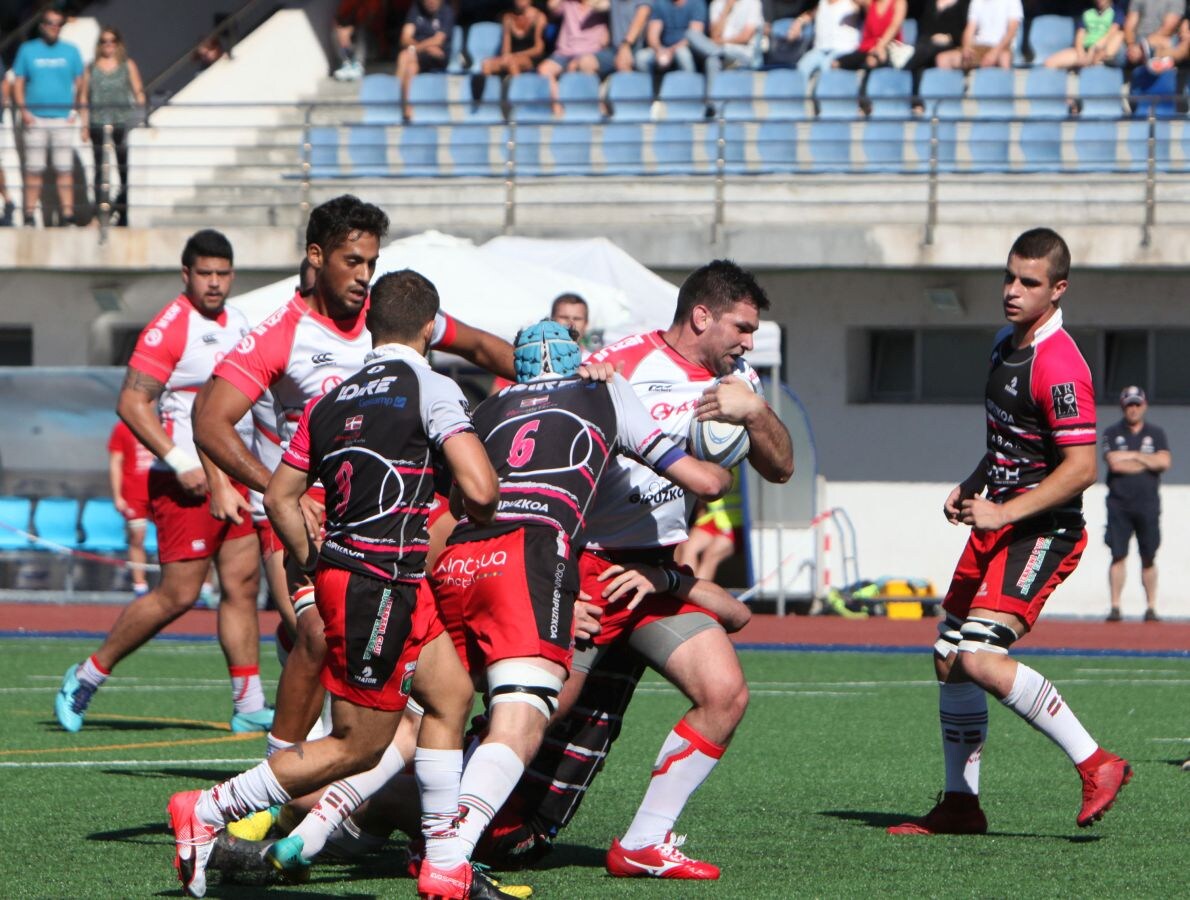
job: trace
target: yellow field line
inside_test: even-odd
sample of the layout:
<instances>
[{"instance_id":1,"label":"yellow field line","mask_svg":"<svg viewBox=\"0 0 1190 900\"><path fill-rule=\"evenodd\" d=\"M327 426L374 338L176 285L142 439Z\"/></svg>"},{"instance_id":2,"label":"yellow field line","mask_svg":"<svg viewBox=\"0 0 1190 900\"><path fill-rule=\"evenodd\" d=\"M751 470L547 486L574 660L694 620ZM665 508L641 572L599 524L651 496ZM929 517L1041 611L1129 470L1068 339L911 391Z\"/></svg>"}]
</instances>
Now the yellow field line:
<instances>
[{"instance_id":1,"label":"yellow field line","mask_svg":"<svg viewBox=\"0 0 1190 900\"><path fill-rule=\"evenodd\" d=\"M61 753L101 752L119 750L159 748L216 744L256 739L262 736L258 733L249 732L240 734L231 734L214 738L145 742L80 747L0 750L0 756L49 755Z\"/></svg>"}]
</instances>

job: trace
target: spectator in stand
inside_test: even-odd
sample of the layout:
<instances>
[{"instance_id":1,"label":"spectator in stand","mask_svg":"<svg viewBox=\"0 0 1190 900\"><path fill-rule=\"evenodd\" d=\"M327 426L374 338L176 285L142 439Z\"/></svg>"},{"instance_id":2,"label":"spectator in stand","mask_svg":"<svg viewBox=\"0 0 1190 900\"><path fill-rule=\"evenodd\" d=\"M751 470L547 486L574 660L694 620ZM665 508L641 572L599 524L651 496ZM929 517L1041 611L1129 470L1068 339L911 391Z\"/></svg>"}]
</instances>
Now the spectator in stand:
<instances>
[{"instance_id":1,"label":"spectator in stand","mask_svg":"<svg viewBox=\"0 0 1190 900\"><path fill-rule=\"evenodd\" d=\"M211 35L202 41L194 50L191 55L192 60L198 64L200 68L204 70L208 68L224 56L225 52L221 36L217 35Z\"/></svg>"},{"instance_id":2,"label":"spectator in stand","mask_svg":"<svg viewBox=\"0 0 1190 900\"><path fill-rule=\"evenodd\" d=\"M4 136L8 131L3 127L5 114L11 103L11 82L9 78L2 59L0 59L0 157L4 150ZM15 207L9 195L2 165L0 165L0 212L0 227L8 227L14 225L14 217Z\"/></svg>"},{"instance_id":3,"label":"spectator in stand","mask_svg":"<svg viewBox=\"0 0 1190 900\"><path fill-rule=\"evenodd\" d=\"M412 109L408 101L409 86L413 78L421 72L440 72L446 69L451 54L451 37L455 22L454 10L442 0L415 0L409 11L400 35L400 51L397 58L396 75L401 85L405 119L409 121L413 119Z\"/></svg>"},{"instance_id":4,"label":"spectator in stand","mask_svg":"<svg viewBox=\"0 0 1190 900\"><path fill-rule=\"evenodd\" d=\"M1096 0L1095 4L1082 12L1072 46L1056 52L1043 62L1046 68L1077 70L1087 66L1109 64L1117 58L1123 43L1124 34L1112 0Z\"/></svg>"},{"instance_id":5,"label":"spectator in stand","mask_svg":"<svg viewBox=\"0 0 1190 900\"><path fill-rule=\"evenodd\" d=\"M364 64L367 54L367 39L375 41L379 56L387 56L388 44L386 34L388 0L340 0L334 17L333 36L340 65L333 73L333 79L340 81L358 81L364 76Z\"/></svg>"},{"instance_id":6,"label":"spectator in stand","mask_svg":"<svg viewBox=\"0 0 1190 900\"><path fill-rule=\"evenodd\" d=\"M1172 59L1174 54L1174 43L1185 14L1184 0L1131 0L1124 23L1125 63L1130 66L1143 65L1156 60ZM1161 70L1169 68L1173 63L1163 63L1154 68Z\"/></svg>"},{"instance_id":7,"label":"spectator in stand","mask_svg":"<svg viewBox=\"0 0 1190 900\"><path fill-rule=\"evenodd\" d=\"M120 191L110 209L111 223L120 226L127 226L128 166L127 131L134 123L145 102L142 80L135 62L129 58L120 33L115 28L107 27L101 30L94 60L84 71L81 90L82 101L81 110L83 140L91 142L95 165L95 203L98 211L109 199L104 178L105 126L111 126L111 140L120 181Z\"/></svg>"},{"instance_id":8,"label":"spectator in stand","mask_svg":"<svg viewBox=\"0 0 1190 900\"><path fill-rule=\"evenodd\" d=\"M149 589L146 576L147 553L145 547L147 524L150 518L148 481L150 468L157 457L141 443L123 421L119 420L111 432L107 446L109 457L109 479L114 505L125 519L132 590L137 597L148 593Z\"/></svg>"},{"instance_id":9,"label":"spectator in stand","mask_svg":"<svg viewBox=\"0 0 1190 900\"><path fill-rule=\"evenodd\" d=\"M919 32L913 54L904 67L913 74L913 94L917 96L922 71L936 66L937 57L944 52L960 47L967 20L969 0L926 0L919 23Z\"/></svg>"},{"instance_id":10,"label":"spectator in stand","mask_svg":"<svg viewBox=\"0 0 1190 900\"><path fill-rule=\"evenodd\" d=\"M963 33L961 47L938 55L936 65L941 68L970 70L983 67L1011 68L1013 64L1013 43L1023 18L1022 0L971 0L968 11L967 23Z\"/></svg>"},{"instance_id":11,"label":"spectator in stand","mask_svg":"<svg viewBox=\"0 0 1190 900\"><path fill-rule=\"evenodd\" d=\"M605 77L615 71L634 71L636 54L643 46L648 22L652 12L651 0L610 0L609 12L610 16L611 51L600 56L600 76Z\"/></svg>"},{"instance_id":12,"label":"spectator in stand","mask_svg":"<svg viewBox=\"0 0 1190 900\"><path fill-rule=\"evenodd\" d=\"M784 40L791 43L800 41L803 45L809 44L808 49L804 49L797 63L797 68L807 78L829 67L835 59L858 50L860 40L861 8L854 0L821 0L813 12L807 12L796 18L785 36ZM804 28L812 22L814 27L812 41L807 41Z\"/></svg>"},{"instance_id":13,"label":"spectator in stand","mask_svg":"<svg viewBox=\"0 0 1190 900\"><path fill-rule=\"evenodd\" d=\"M761 0L712 0L709 10L709 34L691 28L687 33L687 39L697 59L701 60L706 73L709 90L716 74L724 68L757 68L760 62L760 42L765 28Z\"/></svg>"},{"instance_id":14,"label":"spectator in stand","mask_svg":"<svg viewBox=\"0 0 1190 900\"><path fill-rule=\"evenodd\" d=\"M528 0L513 0L512 8L504 13L501 20L503 34L500 55L483 60L481 68L484 75L514 75L534 70L545 54L544 32L547 22L546 15Z\"/></svg>"},{"instance_id":15,"label":"spectator in stand","mask_svg":"<svg viewBox=\"0 0 1190 900\"><path fill-rule=\"evenodd\" d=\"M40 36L20 45L13 68L13 99L24 130L25 150L24 223L28 226L34 225L34 213L41 193L43 169L49 167L55 170L61 225L74 225L73 141L83 64L78 47L59 40L58 36L65 19L61 13L51 8L44 11L39 26Z\"/></svg>"},{"instance_id":16,"label":"spectator in stand","mask_svg":"<svg viewBox=\"0 0 1190 900\"><path fill-rule=\"evenodd\" d=\"M859 46L856 51L837 58L832 62L832 67L849 70L872 69L889 64L889 46L892 41L901 39L901 28L905 18L907 6L906 0L871 0L867 5Z\"/></svg>"},{"instance_id":17,"label":"spectator in stand","mask_svg":"<svg viewBox=\"0 0 1190 900\"><path fill-rule=\"evenodd\" d=\"M695 71L695 62L687 35L692 32L705 32L707 9L705 0L654 0L646 34L646 45L636 53L636 68L642 71L653 72L655 79L673 68L691 72Z\"/></svg>"},{"instance_id":18,"label":"spectator in stand","mask_svg":"<svg viewBox=\"0 0 1190 900\"><path fill-rule=\"evenodd\" d=\"M599 55L608 51L610 39L608 0L549 0L548 6L550 15L561 18L555 52L537 66L538 73L548 80L554 104L554 116L561 116L562 110L558 97L557 79L564 72L578 72L598 74L601 67Z\"/></svg>"}]
</instances>

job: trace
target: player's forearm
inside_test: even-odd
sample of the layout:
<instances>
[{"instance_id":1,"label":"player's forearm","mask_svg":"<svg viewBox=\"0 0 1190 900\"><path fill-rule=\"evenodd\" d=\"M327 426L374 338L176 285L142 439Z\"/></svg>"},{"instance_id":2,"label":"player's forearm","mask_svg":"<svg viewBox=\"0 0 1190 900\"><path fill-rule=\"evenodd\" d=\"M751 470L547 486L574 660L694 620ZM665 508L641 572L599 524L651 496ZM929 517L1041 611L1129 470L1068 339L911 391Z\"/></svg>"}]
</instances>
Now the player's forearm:
<instances>
[{"instance_id":1,"label":"player's forearm","mask_svg":"<svg viewBox=\"0 0 1190 900\"><path fill-rule=\"evenodd\" d=\"M176 446L160 422L156 399L135 390L122 390L117 403L117 413L141 443L150 450L159 458L163 459Z\"/></svg>"},{"instance_id":2,"label":"player's forearm","mask_svg":"<svg viewBox=\"0 0 1190 900\"><path fill-rule=\"evenodd\" d=\"M1086 460L1067 457L1045 478L1033 489L1017 496L1002 505L1009 523L1015 523L1067 503L1096 482L1096 472L1094 456L1090 456L1091 466L1086 465Z\"/></svg>"},{"instance_id":3,"label":"player's forearm","mask_svg":"<svg viewBox=\"0 0 1190 900\"><path fill-rule=\"evenodd\" d=\"M281 493L266 490L264 497L265 510L275 532L296 564L304 571L308 571L312 568L317 556L317 550L307 531L299 503L300 495L295 496L290 493Z\"/></svg>"},{"instance_id":4,"label":"player's forearm","mask_svg":"<svg viewBox=\"0 0 1190 900\"><path fill-rule=\"evenodd\" d=\"M786 483L794 472L794 463L792 442L788 430L766 404L762 411L745 421L751 445L748 458L751 464L765 480L775 483Z\"/></svg>"},{"instance_id":5,"label":"player's forearm","mask_svg":"<svg viewBox=\"0 0 1190 900\"><path fill-rule=\"evenodd\" d=\"M196 416L193 423L196 446L224 473L236 481L254 490L263 492L267 486L271 473L247 448L232 423Z\"/></svg>"},{"instance_id":6,"label":"player's forearm","mask_svg":"<svg viewBox=\"0 0 1190 900\"><path fill-rule=\"evenodd\" d=\"M683 574L679 576L679 588L677 593L696 605L706 610L716 617L729 633L734 633L747 624L751 616L751 609L714 582Z\"/></svg>"}]
</instances>

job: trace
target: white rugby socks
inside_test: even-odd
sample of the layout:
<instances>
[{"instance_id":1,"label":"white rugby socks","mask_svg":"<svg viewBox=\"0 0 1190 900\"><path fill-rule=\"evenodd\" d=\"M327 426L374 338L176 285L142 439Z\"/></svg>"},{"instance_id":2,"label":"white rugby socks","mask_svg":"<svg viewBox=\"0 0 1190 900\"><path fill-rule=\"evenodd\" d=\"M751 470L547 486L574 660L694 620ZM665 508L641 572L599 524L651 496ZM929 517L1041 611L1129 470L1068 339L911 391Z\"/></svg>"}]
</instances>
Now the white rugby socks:
<instances>
[{"instance_id":1,"label":"white rugby socks","mask_svg":"<svg viewBox=\"0 0 1190 900\"><path fill-rule=\"evenodd\" d=\"M265 707L265 698L259 673L259 665L249 666L229 666L229 674L231 679L234 707L235 713L249 713L259 711Z\"/></svg>"},{"instance_id":2,"label":"white rugby socks","mask_svg":"<svg viewBox=\"0 0 1190 900\"><path fill-rule=\"evenodd\" d=\"M1011 691L1001 702L1058 745L1076 765L1088 759L1099 746L1082 725L1053 685L1039 673L1018 661L1017 671Z\"/></svg>"},{"instance_id":3,"label":"white rugby socks","mask_svg":"<svg viewBox=\"0 0 1190 900\"><path fill-rule=\"evenodd\" d=\"M980 760L988 729L988 707L986 691L973 682L939 683L939 713L945 769L945 791L979 795Z\"/></svg>"},{"instance_id":4,"label":"white rugby socks","mask_svg":"<svg viewBox=\"0 0 1190 900\"><path fill-rule=\"evenodd\" d=\"M252 813L289 802L291 797L279 784L269 764L266 760L251 769L201 793L195 809L196 814L201 821L222 828L228 823L244 818Z\"/></svg>"},{"instance_id":5,"label":"white rugby socks","mask_svg":"<svg viewBox=\"0 0 1190 900\"><path fill-rule=\"evenodd\" d=\"M458 831L465 853L469 858L484 831L511 794L524 771L524 764L512 748L503 743L494 741L481 744L471 755L463 772L459 800L460 809L466 811L459 821Z\"/></svg>"},{"instance_id":6,"label":"white rugby socks","mask_svg":"<svg viewBox=\"0 0 1190 900\"><path fill-rule=\"evenodd\" d=\"M459 812L459 787L463 766L463 755L461 750L430 749L418 747L415 752L414 772L419 788L422 809L421 828L426 844L426 859L438 868L451 869L466 860L455 822Z\"/></svg>"}]
</instances>

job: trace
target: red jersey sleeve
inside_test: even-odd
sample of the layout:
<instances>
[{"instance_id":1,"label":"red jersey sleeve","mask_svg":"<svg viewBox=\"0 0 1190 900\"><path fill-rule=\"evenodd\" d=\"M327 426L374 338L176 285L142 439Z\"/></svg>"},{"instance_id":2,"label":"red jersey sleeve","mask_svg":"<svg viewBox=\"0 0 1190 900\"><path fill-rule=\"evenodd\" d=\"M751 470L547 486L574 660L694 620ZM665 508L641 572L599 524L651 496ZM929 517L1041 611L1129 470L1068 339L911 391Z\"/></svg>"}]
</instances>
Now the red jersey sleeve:
<instances>
[{"instance_id":1,"label":"red jersey sleeve","mask_svg":"<svg viewBox=\"0 0 1190 900\"><path fill-rule=\"evenodd\" d=\"M1032 384L1034 399L1042 411L1042 417L1051 430L1053 442L1061 447L1096 443L1096 410L1093 387L1089 368L1073 340L1066 332L1061 331L1040 344L1037 358L1034 365Z\"/></svg>"},{"instance_id":2,"label":"red jersey sleeve","mask_svg":"<svg viewBox=\"0 0 1190 900\"><path fill-rule=\"evenodd\" d=\"M215 368L212 377L219 377L229 382L254 403L283 375L287 367L297 323L301 316L301 310L293 310L295 300L291 302L253 328Z\"/></svg>"},{"instance_id":3,"label":"red jersey sleeve","mask_svg":"<svg viewBox=\"0 0 1190 900\"><path fill-rule=\"evenodd\" d=\"M129 367L148 375L165 384L172 375L185 349L191 308L184 296L180 296L170 304L142 331L129 361Z\"/></svg>"},{"instance_id":4,"label":"red jersey sleeve","mask_svg":"<svg viewBox=\"0 0 1190 900\"><path fill-rule=\"evenodd\" d=\"M309 422L311 413L320 398L315 398L306 404L294 434L289 443L282 457L283 462L295 468L308 473L311 467L310 456L310 426Z\"/></svg>"},{"instance_id":5,"label":"red jersey sleeve","mask_svg":"<svg viewBox=\"0 0 1190 900\"><path fill-rule=\"evenodd\" d=\"M440 311L436 318L434 328L431 337L431 348L447 350L454 344L457 336L457 323L453 317Z\"/></svg>"}]
</instances>

